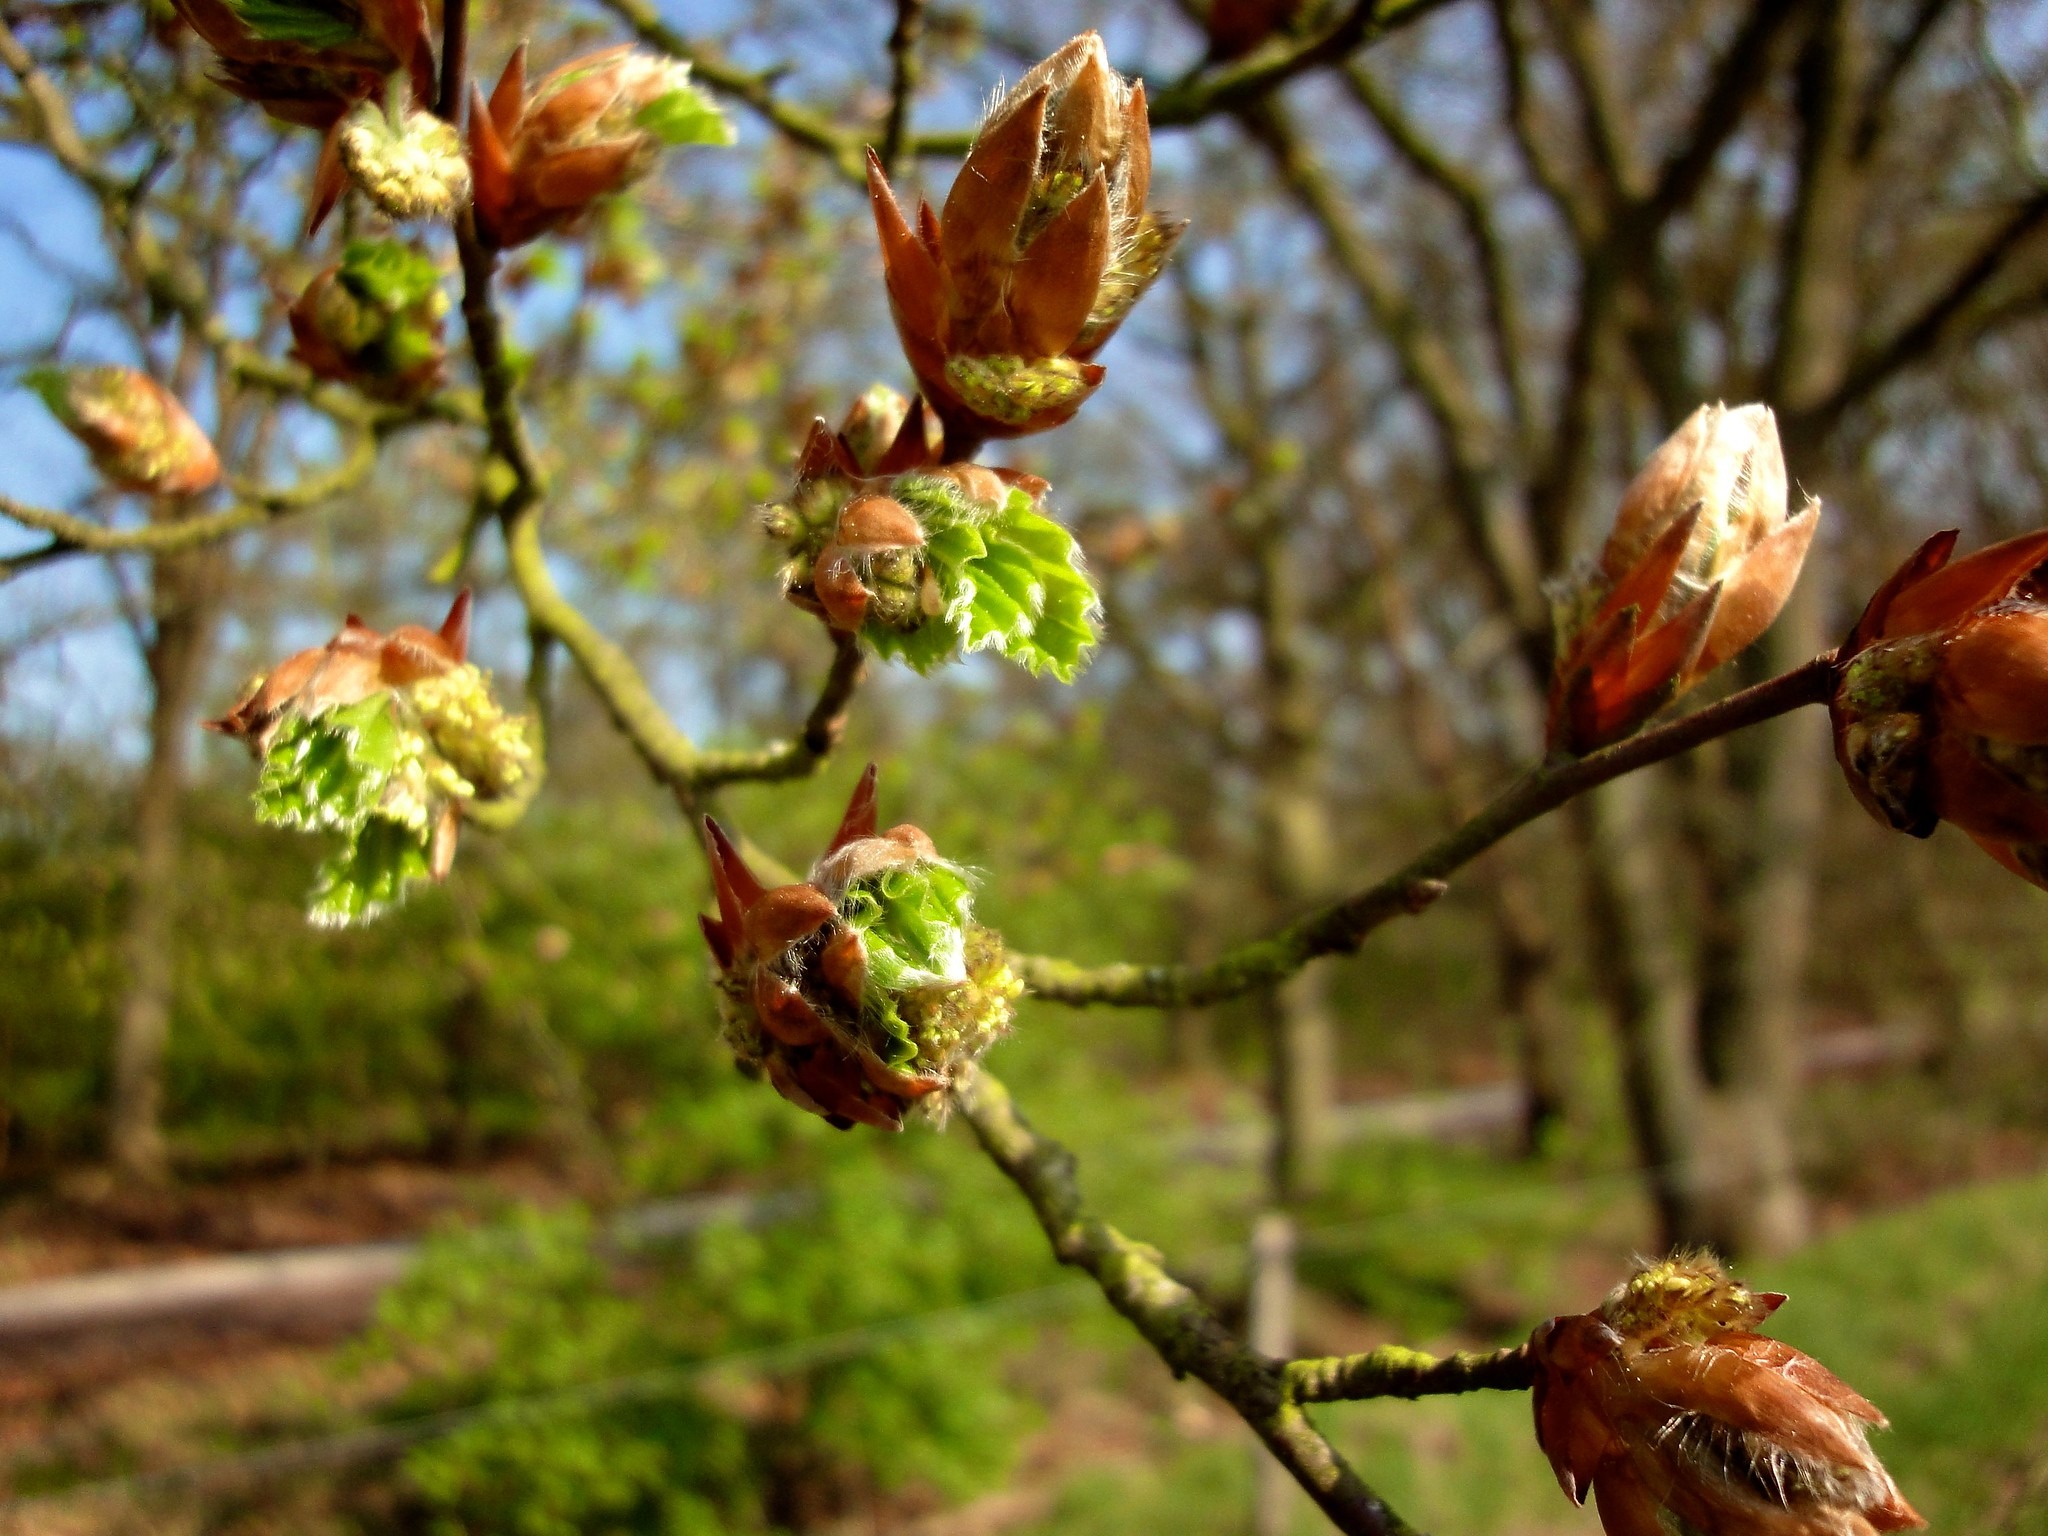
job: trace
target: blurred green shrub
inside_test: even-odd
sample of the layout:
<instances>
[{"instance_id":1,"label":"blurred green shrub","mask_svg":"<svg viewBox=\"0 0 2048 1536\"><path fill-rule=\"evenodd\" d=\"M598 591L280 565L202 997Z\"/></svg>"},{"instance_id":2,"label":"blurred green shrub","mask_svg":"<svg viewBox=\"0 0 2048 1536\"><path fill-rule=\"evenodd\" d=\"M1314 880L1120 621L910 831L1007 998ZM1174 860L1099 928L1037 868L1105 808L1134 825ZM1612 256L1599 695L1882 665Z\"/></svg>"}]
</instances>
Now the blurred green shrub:
<instances>
[{"instance_id":1,"label":"blurred green shrub","mask_svg":"<svg viewBox=\"0 0 2048 1536\"><path fill-rule=\"evenodd\" d=\"M930 1500L963 1498L1001 1478L1033 1413L1030 1401L1005 1384L1000 1358L1030 1339L1027 1316L1006 1299L1056 1283L1043 1243L1020 1206L999 1196L993 1171L926 1134L883 1145L876 1137L834 1139L817 1162L813 1200L799 1216L756 1226L722 1223L661 1258L607 1255L588 1214L519 1212L498 1227L439 1238L410 1277L387 1296L356 1363L396 1362L412 1383L393 1406L401 1417L472 1408L455 1428L409 1452L403 1469L412 1494L438 1531L564 1536L570 1533L806 1529L894 1492Z\"/></svg>"}]
</instances>

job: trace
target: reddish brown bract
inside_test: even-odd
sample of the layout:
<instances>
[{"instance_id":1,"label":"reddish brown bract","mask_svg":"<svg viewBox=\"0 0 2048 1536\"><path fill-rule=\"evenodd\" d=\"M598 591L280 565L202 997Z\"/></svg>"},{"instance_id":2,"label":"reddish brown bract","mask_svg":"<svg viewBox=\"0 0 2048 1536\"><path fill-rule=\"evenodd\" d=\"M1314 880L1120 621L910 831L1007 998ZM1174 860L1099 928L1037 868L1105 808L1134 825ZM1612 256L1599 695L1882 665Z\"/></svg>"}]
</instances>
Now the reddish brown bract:
<instances>
[{"instance_id":1,"label":"reddish brown bract","mask_svg":"<svg viewBox=\"0 0 2048 1536\"><path fill-rule=\"evenodd\" d=\"M1925 838L1944 819L1963 829L2001 865L2048 889L2048 583L2048 530L2023 536L1950 562L1957 534L1950 530L1928 540L1873 596L1840 653L1841 673L1830 707L1837 757L1858 800L1885 825Z\"/></svg>"},{"instance_id":2,"label":"reddish brown bract","mask_svg":"<svg viewBox=\"0 0 2048 1536\"><path fill-rule=\"evenodd\" d=\"M369 628L351 613L339 633L324 646L298 652L281 662L224 716L203 723L206 729L247 741L253 754L261 756L288 709L307 716L356 703L381 690L398 687L449 671L465 662L470 632L471 596L467 588L458 594L438 631L405 624L386 634Z\"/></svg>"},{"instance_id":3,"label":"reddish brown bract","mask_svg":"<svg viewBox=\"0 0 2048 1536\"><path fill-rule=\"evenodd\" d=\"M1146 212L1151 145L1143 84L1127 82L1110 69L1099 35L1090 31L1038 65L991 111L968 154L940 214L921 202L913 230L876 157L869 155L868 179L892 311L909 361L960 457L979 440L1039 432L1067 421L1101 381L1102 369L1091 361L1159 271L1184 226Z\"/></svg>"},{"instance_id":4,"label":"reddish brown bract","mask_svg":"<svg viewBox=\"0 0 2048 1536\"><path fill-rule=\"evenodd\" d=\"M1866 1536L1924 1525L1869 1447L1868 1431L1885 1423L1880 1412L1809 1355L1753 1331L1786 1298L1741 1287L1709 1257L1685 1257L1641 1268L1593 1313L1552 1318L1531 1338L1536 1434L1566 1494L1581 1503L1592 1492L1607 1536Z\"/></svg>"}]
</instances>

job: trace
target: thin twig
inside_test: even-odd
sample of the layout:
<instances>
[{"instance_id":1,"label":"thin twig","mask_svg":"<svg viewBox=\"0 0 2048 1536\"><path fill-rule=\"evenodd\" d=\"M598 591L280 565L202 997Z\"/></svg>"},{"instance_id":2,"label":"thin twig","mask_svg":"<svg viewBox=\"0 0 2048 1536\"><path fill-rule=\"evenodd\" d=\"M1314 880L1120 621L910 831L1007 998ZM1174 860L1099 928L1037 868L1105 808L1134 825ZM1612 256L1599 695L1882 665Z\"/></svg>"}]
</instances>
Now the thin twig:
<instances>
[{"instance_id":1,"label":"thin twig","mask_svg":"<svg viewBox=\"0 0 2048 1536\"><path fill-rule=\"evenodd\" d=\"M920 45L924 28L925 0L896 0L896 20L888 41L892 70L890 101L879 153L885 173L894 176L907 140L911 107L921 74Z\"/></svg>"},{"instance_id":2,"label":"thin twig","mask_svg":"<svg viewBox=\"0 0 2048 1536\"><path fill-rule=\"evenodd\" d=\"M1392 875L1342 900L1309 913L1271 936L1241 946L1201 966L1114 964L1092 968L1048 957L1014 953L1010 962L1035 995L1074 1006L1103 1005L1133 1007L1190 1006L1241 995L1285 978L1320 956L1354 951L1372 931L1394 917L1423 910L1444 893L1446 878L1523 826L1595 787L1736 731L1811 704L1824 702L1832 693L1836 672L1834 653L1823 654L1788 673L1633 738L1583 757L1554 759L1525 772L1469 820Z\"/></svg>"},{"instance_id":3,"label":"thin twig","mask_svg":"<svg viewBox=\"0 0 2048 1536\"><path fill-rule=\"evenodd\" d=\"M1072 1152L1031 1128L1001 1083L984 1072L955 1094L955 1104L986 1153L1028 1199L1059 1261L1092 1275L1113 1307L1127 1318L1177 1375L1193 1375L1217 1392L1248 1424L1340 1530L1351 1536L1400 1536L1413 1530L1358 1477L1290 1395L1283 1363L1254 1352L1224 1325L1202 1298L1168 1272L1158 1250L1127 1237L1085 1209ZM1313 1368L1305 1376L1312 1384L1342 1376L1341 1362L1303 1362Z\"/></svg>"},{"instance_id":4,"label":"thin twig","mask_svg":"<svg viewBox=\"0 0 2048 1536\"><path fill-rule=\"evenodd\" d=\"M0 516L53 535L52 542L15 558L4 568L4 576L67 554L86 552L105 554L141 553L161 555L197 549L316 506L360 485L368 476L376 463L376 434L362 433L356 438L342 463L295 485L271 489L246 488L236 505L212 514L117 529L72 514L36 507L0 494Z\"/></svg>"}]
</instances>

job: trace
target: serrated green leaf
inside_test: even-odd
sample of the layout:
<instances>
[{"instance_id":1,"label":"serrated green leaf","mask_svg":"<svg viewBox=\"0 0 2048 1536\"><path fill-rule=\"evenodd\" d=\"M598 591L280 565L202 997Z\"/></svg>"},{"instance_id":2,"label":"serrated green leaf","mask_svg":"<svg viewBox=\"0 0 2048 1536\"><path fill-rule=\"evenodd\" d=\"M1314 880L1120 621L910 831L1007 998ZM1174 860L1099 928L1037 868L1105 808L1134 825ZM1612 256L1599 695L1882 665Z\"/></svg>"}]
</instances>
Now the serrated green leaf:
<instances>
[{"instance_id":1,"label":"serrated green leaf","mask_svg":"<svg viewBox=\"0 0 2048 1536\"><path fill-rule=\"evenodd\" d=\"M962 650L995 649L1034 673L1050 671L1062 681L1071 681L1098 637L1095 622L1097 594L1080 567L1072 535L1039 511L1024 491L1013 487L1000 508L971 500L952 481L914 475L899 479L893 494L917 516L926 534L924 556L943 599L941 614L906 633L875 622L866 632L878 654L899 657L924 672Z\"/></svg>"},{"instance_id":2,"label":"serrated green leaf","mask_svg":"<svg viewBox=\"0 0 2048 1536\"><path fill-rule=\"evenodd\" d=\"M963 978L965 929L971 907L971 888L965 874L949 865L934 861L887 871L854 885L841 909L850 925L861 931L868 950L870 985L889 992Z\"/></svg>"},{"instance_id":3,"label":"serrated green leaf","mask_svg":"<svg viewBox=\"0 0 2048 1536\"><path fill-rule=\"evenodd\" d=\"M322 862L309 905L309 919L322 926L345 926L371 919L403 900L411 883L430 878L427 835L383 816L371 816L337 853Z\"/></svg>"},{"instance_id":4,"label":"serrated green leaf","mask_svg":"<svg viewBox=\"0 0 2048 1536\"><path fill-rule=\"evenodd\" d=\"M693 86L683 85L649 102L634 115L635 126L653 135L669 146L709 145L726 146L736 141L735 129L709 97Z\"/></svg>"},{"instance_id":5,"label":"serrated green leaf","mask_svg":"<svg viewBox=\"0 0 2048 1536\"><path fill-rule=\"evenodd\" d=\"M334 709L314 719L294 716L280 726L265 753L254 798L259 822L308 830L334 830L352 835L376 809L404 751L404 738L387 693L379 692L353 705Z\"/></svg>"}]
</instances>

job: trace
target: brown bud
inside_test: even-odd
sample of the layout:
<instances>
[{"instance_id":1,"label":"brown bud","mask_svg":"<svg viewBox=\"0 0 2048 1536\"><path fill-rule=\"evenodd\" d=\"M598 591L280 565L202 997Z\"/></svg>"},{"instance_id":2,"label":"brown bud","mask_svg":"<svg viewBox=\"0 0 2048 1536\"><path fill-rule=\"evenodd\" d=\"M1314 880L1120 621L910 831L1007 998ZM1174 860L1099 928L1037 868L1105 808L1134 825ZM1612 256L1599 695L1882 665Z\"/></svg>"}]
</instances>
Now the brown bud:
<instances>
[{"instance_id":1,"label":"brown bud","mask_svg":"<svg viewBox=\"0 0 2048 1536\"><path fill-rule=\"evenodd\" d=\"M1786 471L1772 412L1757 404L1732 410L1716 405L1701 407L1656 451L1624 493L1614 526L1595 567L1559 592L1559 642L1550 700L1549 736L1552 749L1584 752L1627 736L1683 692L1755 641L1778 615L1796 580L1819 519L1819 503L1810 499L1797 514L1788 516Z\"/></svg>"},{"instance_id":2,"label":"brown bud","mask_svg":"<svg viewBox=\"0 0 2048 1536\"><path fill-rule=\"evenodd\" d=\"M478 91L470 116L470 162L477 229L486 244L504 250L577 223L597 200L622 190L651 170L664 143L728 141L711 134L664 134L649 117L666 102L686 97L698 102L686 63L659 58L623 45L574 60L549 74L528 94L525 87L525 45L514 53L487 103ZM706 119L729 134L708 104L702 105Z\"/></svg>"},{"instance_id":3,"label":"brown bud","mask_svg":"<svg viewBox=\"0 0 2048 1536\"><path fill-rule=\"evenodd\" d=\"M1157 275L1184 226L1147 212L1151 148L1143 87L1114 74L1098 35L1089 31L1035 67L990 111L939 215L920 205L914 230L872 153L868 179L893 315L913 371L947 429L949 446L1046 430L1069 419L1099 383L1103 372L1091 360Z\"/></svg>"},{"instance_id":4,"label":"brown bud","mask_svg":"<svg viewBox=\"0 0 2048 1536\"><path fill-rule=\"evenodd\" d=\"M309 717L359 702L377 692L447 673L465 662L472 600L467 589L458 594L439 631L404 625L386 635L369 628L352 614L329 644L296 653L278 665L224 716L203 723L207 729L242 739L260 756L288 710Z\"/></svg>"},{"instance_id":5,"label":"brown bud","mask_svg":"<svg viewBox=\"0 0 2048 1536\"><path fill-rule=\"evenodd\" d=\"M99 473L123 489L161 496L194 495L211 487L221 479L221 465L211 441L172 393L142 372L118 365L35 371L27 378L62 424L86 446Z\"/></svg>"},{"instance_id":6,"label":"brown bud","mask_svg":"<svg viewBox=\"0 0 2048 1536\"><path fill-rule=\"evenodd\" d=\"M1530 1338L1537 1438L1566 1494L1578 1503L1593 1493L1607 1536L1655 1536L1678 1529L1704 1536L1748 1536L1761 1531L1803 1532L1813 1536L1867 1536L1926 1524L1901 1494L1867 1442L1870 1429L1885 1423L1879 1411L1807 1354L1751 1330L1785 1300L1780 1294L1749 1292L1708 1258L1684 1257L1640 1269L1594 1313L1553 1318Z\"/></svg>"},{"instance_id":7,"label":"brown bud","mask_svg":"<svg viewBox=\"0 0 2048 1536\"><path fill-rule=\"evenodd\" d=\"M1955 533L1936 534L1877 591L1840 653L1840 675L1830 708L1838 760L1858 800L1885 825L1925 838L1944 819L1963 829L2001 865L2048 889L2048 530L2007 541L1951 563Z\"/></svg>"}]
</instances>

